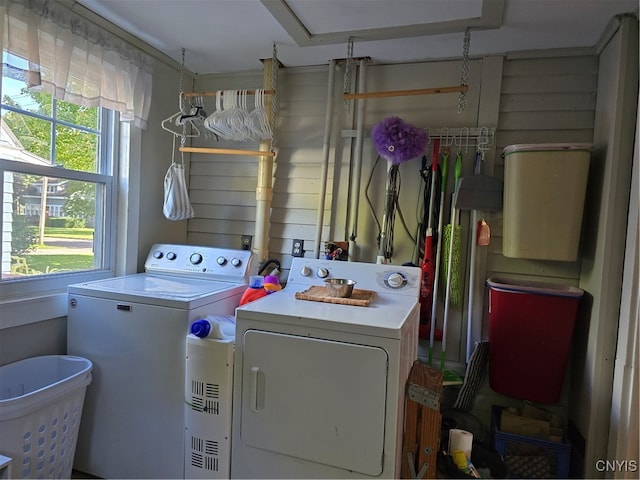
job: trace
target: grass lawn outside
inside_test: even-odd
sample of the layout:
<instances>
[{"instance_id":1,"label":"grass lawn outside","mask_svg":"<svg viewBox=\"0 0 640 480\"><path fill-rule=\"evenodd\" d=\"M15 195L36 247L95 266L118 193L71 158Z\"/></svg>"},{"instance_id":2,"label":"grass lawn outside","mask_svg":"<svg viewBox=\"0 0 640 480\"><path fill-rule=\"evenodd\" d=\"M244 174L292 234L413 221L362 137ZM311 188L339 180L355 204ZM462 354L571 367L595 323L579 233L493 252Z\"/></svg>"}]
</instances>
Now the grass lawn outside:
<instances>
[{"instance_id":1,"label":"grass lawn outside","mask_svg":"<svg viewBox=\"0 0 640 480\"><path fill-rule=\"evenodd\" d=\"M86 255L80 254L56 255L26 255L25 258L29 268L36 272L43 273L63 272L68 271L90 270L94 268L94 256L91 254Z\"/></svg>"},{"instance_id":2,"label":"grass lawn outside","mask_svg":"<svg viewBox=\"0 0 640 480\"><path fill-rule=\"evenodd\" d=\"M50 245L45 244L34 246L35 248L19 257L13 258L15 273L27 275L34 275L63 272L90 270L94 269L94 255L90 248L82 247L76 248L71 246L67 249L65 243L56 245L53 239L66 240L76 243L84 243L92 246L94 228L75 228L45 227L45 239L49 238L54 244Z\"/></svg>"},{"instance_id":3,"label":"grass lawn outside","mask_svg":"<svg viewBox=\"0 0 640 480\"><path fill-rule=\"evenodd\" d=\"M45 227L44 235L48 237L64 238L79 239L85 239L89 240L93 239L94 228L73 228L51 227Z\"/></svg>"}]
</instances>

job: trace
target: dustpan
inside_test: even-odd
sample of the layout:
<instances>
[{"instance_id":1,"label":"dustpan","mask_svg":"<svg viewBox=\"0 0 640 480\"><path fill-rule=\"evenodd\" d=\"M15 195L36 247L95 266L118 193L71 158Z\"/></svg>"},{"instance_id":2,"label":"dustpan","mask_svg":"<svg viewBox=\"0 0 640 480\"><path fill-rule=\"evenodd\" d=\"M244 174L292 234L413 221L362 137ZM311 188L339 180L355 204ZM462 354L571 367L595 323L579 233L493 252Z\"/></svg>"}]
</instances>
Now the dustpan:
<instances>
[{"instance_id":1,"label":"dustpan","mask_svg":"<svg viewBox=\"0 0 640 480\"><path fill-rule=\"evenodd\" d=\"M459 210L469 210L498 211L502 209L503 195L503 182L493 177L481 174L460 178L456 194L455 204L455 208Z\"/></svg>"}]
</instances>

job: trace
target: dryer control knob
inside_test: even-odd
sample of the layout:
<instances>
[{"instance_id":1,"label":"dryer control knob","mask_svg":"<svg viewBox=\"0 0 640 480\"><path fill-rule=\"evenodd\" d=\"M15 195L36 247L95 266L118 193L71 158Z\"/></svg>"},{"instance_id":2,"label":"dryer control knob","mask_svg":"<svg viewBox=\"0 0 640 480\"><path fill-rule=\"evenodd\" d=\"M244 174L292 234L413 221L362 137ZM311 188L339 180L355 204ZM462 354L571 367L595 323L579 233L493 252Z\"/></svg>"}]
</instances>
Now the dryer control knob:
<instances>
[{"instance_id":1,"label":"dryer control knob","mask_svg":"<svg viewBox=\"0 0 640 480\"><path fill-rule=\"evenodd\" d=\"M311 269L306 265L300 269L300 274L304 277L308 277L311 273Z\"/></svg>"},{"instance_id":2,"label":"dryer control knob","mask_svg":"<svg viewBox=\"0 0 640 480\"><path fill-rule=\"evenodd\" d=\"M390 288L397 289L403 287L406 283L406 278L400 273L396 272L390 274L385 278L385 282Z\"/></svg>"},{"instance_id":3,"label":"dryer control knob","mask_svg":"<svg viewBox=\"0 0 640 480\"><path fill-rule=\"evenodd\" d=\"M242 262L240 258L235 257L231 260L231 264L235 267L237 267L241 266Z\"/></svg>"},{"instance_id":4,"label":"dryer control knob","mask_svg":"<svg viewBox=\"0 0 640 480\"><path fill-rule=\"evenodd\" d=\"M227 263L227 259L225 257L221 256L219 256L216 261L217 261L217 264L223 266L221 265L225 265Z\"/></svg>"},{"instance_id":5,"label":"dryer control knob","mask_svg":"<svg viewBox=\"0 0 640 480\"><path fill-rule=\"evenodd\" d=\"M177 257L177 255L173 252L169 252L166 254L166 258L171 261L176 259Z\"/></svg>"},{"instance_id":6,"label":"dryer control knob","mask_svg":"<svg viewBox=\"0 0 640 480\"><path fill-rule=\"evenodd\" d=\"M193 253L190 257L190 261L193 265L197 265L201 263L203 260L203 258L201 254L197 253Z\"/></svg>"},{"instance_id":7,"label":"dryer control knob","mask_svg":"<svg viewBox=\"0 0 640 480\"><path fill-rule=\"evenodd\" d=\"M161 259L163 256L163 252L159 250L158 250L153 253L153 257L157 259Z\"/></svg>"},{"instance_id":8,"label":"dryer control knob","mask_svg":"<svg viewBox=\"0 0 640 480\"><path fill-rule=\"evenodd\" d=\"M319 268L318 268L316 272L318 277L321 278L325 278L329 275L329 271L325 268L321 267Z\"/></svg>"}]
</instances>

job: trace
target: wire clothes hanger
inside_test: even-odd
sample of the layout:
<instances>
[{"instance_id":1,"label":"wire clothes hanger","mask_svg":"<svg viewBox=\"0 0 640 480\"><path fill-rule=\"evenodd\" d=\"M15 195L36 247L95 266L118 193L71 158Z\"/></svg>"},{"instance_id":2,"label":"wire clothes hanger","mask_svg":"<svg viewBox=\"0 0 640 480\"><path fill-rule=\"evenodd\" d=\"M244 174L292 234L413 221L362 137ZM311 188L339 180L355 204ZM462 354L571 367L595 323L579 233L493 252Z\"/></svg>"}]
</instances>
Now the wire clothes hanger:
<instances>
[{"instance_id":1,"label":"wire clothes hanger","mask_svg":"<svg viewBox=\"0 0 640 480\"><path fill-rule=\"evenodd\" d=\"M173 114L161 122L161 126L164 130L169 132L176 136L180 136L184 138L200 137L201 132L194 121L190 119L196 119L199 114L200 109L194 112L185 113L185 109L182 100L182 95L179 96L179 111ZM187 133L185 128L187 124L191 124L191 133Z\"/></svg>"},{"instance_id":2,"label":"wire clothes hanger","mask_svg":"<svg viewBox=\"0 0 640 480\"><path fill-rule=\"evenodd\" d=\"M175 136L180 136L182 147L186 142L186 138L192 138L201 136L204 130L197 127L202 126L207 116L204 110L203 97L200 95L194 95L194 101L190 102L188 106L184 103L184 94L183 90L184 78L185 54L185 48L182 48L182 59L179 86L179 97L178 102L179 110L161 122L161 127ZM186 126L191 126L188 134Z\"/></svg>"},{"instance_id":3,"label":"wire clothes hanger","mask_svg":"<svg viewBox=\"0 0 640 480\"><path fill-rule=\"evenodd\" d=\"M257 89L254 93L255 108L250 113L247 108L247 90L225 90L216 92L216 110L204 120L204 127L223 139L239 141L254 140L260 139L265 140L272 138L272 131L264 105L265 90Z\"/></svg>"}]
</instances>

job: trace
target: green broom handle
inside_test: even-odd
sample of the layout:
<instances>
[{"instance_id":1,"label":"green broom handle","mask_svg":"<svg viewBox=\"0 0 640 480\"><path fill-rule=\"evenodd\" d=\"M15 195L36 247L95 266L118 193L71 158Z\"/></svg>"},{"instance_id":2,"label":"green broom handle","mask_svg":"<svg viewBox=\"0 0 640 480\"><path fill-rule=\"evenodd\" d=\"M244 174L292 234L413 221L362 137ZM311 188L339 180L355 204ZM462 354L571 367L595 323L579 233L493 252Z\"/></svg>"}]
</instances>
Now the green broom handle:
<instances>
[{"instance_id":1,"label":"green broom handle","mask_svg":"<svg viewBox=\"0 0 640 480\"><path fill-rule=\"evenodd\" d=\"M449 158L449 147L443 150L443 158L441 170L442 179L441 182L440 202L436 254L435 266L431 320L430 338L428 359L429 365L432 365L435 330L437 302L436 298L439 285L441 250L442 246L444 210L444 200L446 193L446 186Z\"/></svg>"},{"instance_id":2,"label":"green broom handle","mask_svg":"<svg viewBox=\"0 0 640 480\"><path fill-rule=\"evenodd\" d=\"M447 182L447 181L449 158L449 151L450 150L446 149L443 151L442 172L442 178L441 191L443 195L446 190Z\"/></svg>"},{"instance_id":3,"label":"green broom handle","mask_svg":"<svg viewBox=\"0 0 640 480\"><path fill-rule=\"evenodd\" d=\"M454 204L458 182L461 175L462 167L462 159L461 152L457 152L454 170L454 186L451 203L451 227L449 251L446 291L450 294L450 284L452 280L452 260L456 220L456 212ZM445 295L445 309L443 325L443 330L441 354L441 371L445 372L446 333L449 308L449 295Z\"/></svg>"}]
</instances>

